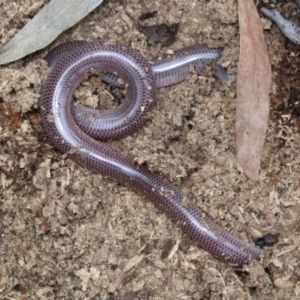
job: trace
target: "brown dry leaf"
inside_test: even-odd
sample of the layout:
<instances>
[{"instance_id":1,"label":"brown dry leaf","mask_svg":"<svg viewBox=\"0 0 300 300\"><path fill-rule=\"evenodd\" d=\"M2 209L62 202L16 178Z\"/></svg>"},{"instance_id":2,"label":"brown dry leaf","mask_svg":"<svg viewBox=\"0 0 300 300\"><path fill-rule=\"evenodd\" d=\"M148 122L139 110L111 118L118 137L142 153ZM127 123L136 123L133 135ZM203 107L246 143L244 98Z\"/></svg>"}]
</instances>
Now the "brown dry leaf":
<instances>
[{"instance_id":1,"label":"brown dry leaf","mask_svg":"<svg viewBox=\"0 0 300 300\"><path fill-rule=\"evenodd\" d=\"M267 126L269 111L269 94L271 82L271 67L266 43L265 43L262 24L253 0L238 0L238 8L240 32L240 51L237 81L236 127L237 158L239 163L247 176L252 180L258 180L262 151L264 143Z\"/></svg>"},{"instance_id":2,"label":"brown dry leaf","mask_svg":"<svg viewBox=\"0 0 300 300\"><path fill-rule=\"evenodd\" d=\"M99 5L101 4L103 0L51 0L43 9L36 14L34 18L25 25L5 46L0 49L0 65L8 63L21 58L27 55L45 47L49 44L61 33L81 20Z\"/></svg>"}]
</instances>

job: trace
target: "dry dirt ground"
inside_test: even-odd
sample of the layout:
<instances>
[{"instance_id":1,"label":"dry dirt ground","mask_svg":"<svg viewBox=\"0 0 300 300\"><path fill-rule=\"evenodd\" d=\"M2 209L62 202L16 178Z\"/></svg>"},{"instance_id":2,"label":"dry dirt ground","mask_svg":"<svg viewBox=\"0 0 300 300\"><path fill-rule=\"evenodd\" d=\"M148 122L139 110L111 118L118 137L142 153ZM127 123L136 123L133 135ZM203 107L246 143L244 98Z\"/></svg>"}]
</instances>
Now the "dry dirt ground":
<instances>
[{"instance_id":1,"label":"dry dirt ground","mask_svg":"<svg viewBox=\"0 0 300 300\"><path fill-rule=\"evenodd\" d=\"M143 11L139 0L129 0L125 10L120 1L106 1L78 24L60 36L50 47L11 64L0 67L0 293L0 299L206 299L300 299L299 177L300 147L297 96L288 102L290 91L299 87L300 48L285 39L274 25L264 19L265 32L273 71L270 118L263 155L259 182L252 182L246 178L237 164L235 154L235 107L237 66L239 53L239 39L237 5L236 0L178 0L146 1L148 11L158 10L158 14L152 19L144 21L144 25L181 23L176 42L168 47L148 46L145 36L136 29L130 16L136 19ZM265 250L263 259L242 268L233 267L218 261L191 241L163 214L149 202L111 179L86 170L54 149L48 142L39 117L39 93L49 69L42 58L55 45L73 39L116 41L124 42L139 50L148 59L161 55L167 51L198 43L225 47L222 63L232 75L232 81L224 88L217 79L208 75L199 76L193 72L184 83L158 90L158 102L145 126L132 136L111 143L113 147L164 176L186 191L215 221L250 243L257 237L267 233L278 234L279 242ZM0 45L4 45L17 32L49 1L44 0L4 1L0 2ZM102 107L116 105L119 94L102 84L95 78L91 78L76 91L77 99L87 99L89 105L97 105L100 98ZM299 10L293 1L273 1L286 16L299 23ZM128 271L128 263L134 265Z\"/></svg>"}]
</instances>

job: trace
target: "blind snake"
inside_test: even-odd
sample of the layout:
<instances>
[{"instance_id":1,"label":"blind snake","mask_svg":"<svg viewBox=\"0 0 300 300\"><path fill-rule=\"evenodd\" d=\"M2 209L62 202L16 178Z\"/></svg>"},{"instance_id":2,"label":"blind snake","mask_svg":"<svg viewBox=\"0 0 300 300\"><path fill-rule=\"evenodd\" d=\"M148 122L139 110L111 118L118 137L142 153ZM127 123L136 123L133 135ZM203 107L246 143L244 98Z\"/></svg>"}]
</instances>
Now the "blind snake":
<instances>
[{"instance_id":1,"label":"blind snake","mask_svg":"<svg viewBox=\"0 0 300 300\"><path fill-rule=\"evenodd\" d=\"M137 165L131 159L116 152L103 141L118 139L131 134L142 126L147 115L155 103L156 98L155 93L156 88L174 84L184 80L189 75L191 64L199 73L207 64L217 61L221 54L222 49L198 45L191 46L174 52L170 58L156 62L151 66L138 51L120 43L113 45L107 45L101 42L92 42L75 41L62 44L52 50L46 58L52 69L43 87L40 106L43 126L52 144L63 153L67 153L73 160L90 169L110 177L142 194L172 219L183 231L203 248L217 258L225 262L237 265L243 265L253 258L258 259L263 251L235 237L215 223L203 212L198 208L194 202L177 187L157 174L149 171L146 166ZM72 96L77 86L92 72L107 72L118 75L126 83L126 96L122 104L114 110L104 111L99 111L79 105L72 105Z\"/></svg>"}]
</instances>

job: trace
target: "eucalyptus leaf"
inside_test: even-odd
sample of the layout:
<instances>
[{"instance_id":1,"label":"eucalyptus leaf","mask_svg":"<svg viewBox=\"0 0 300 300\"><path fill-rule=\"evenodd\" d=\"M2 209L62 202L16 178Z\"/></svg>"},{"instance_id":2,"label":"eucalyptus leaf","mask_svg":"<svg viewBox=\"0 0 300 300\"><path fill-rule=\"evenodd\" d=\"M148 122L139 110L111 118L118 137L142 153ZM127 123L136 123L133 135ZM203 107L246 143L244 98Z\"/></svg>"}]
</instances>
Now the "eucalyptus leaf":
<instances>
[{"instance_id":1,"label":"eucalyptus leaf","mask_svg":"<svg viewBox=\"0 0 300 300\"><path fill-rule=\"evenodd\" d=\"M43 48L50 44L57 36L81 20L93 10L102 3L103 0L51 0L45 7L36 14L34 18L30 21L5 45L0 50L0 64L5 64L19 59L27 55Z\"/></svg>"}]
</instances>

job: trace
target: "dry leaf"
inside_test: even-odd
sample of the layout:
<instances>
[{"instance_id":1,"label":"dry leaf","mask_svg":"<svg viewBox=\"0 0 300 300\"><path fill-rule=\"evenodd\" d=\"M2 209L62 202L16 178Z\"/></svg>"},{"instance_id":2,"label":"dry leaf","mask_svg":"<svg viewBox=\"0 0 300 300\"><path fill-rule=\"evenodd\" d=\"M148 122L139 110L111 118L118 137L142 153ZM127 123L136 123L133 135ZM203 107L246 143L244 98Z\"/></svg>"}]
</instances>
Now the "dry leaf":
<instances>
[{"instance_id":1,"label":"dry leaf","mask_svg":"<svg viewBox=\"0 0 300 300\"><path fill-rule=\"evenodd\" d=\"M258 180L262 151L264 143L267 126L269 111L269 94L271 82L271 68L266 44L264 38L262 24L253 0L238 0L238 8L240 32L240 52L237 81L236 127L236 132L237 154L238 161L246 175L252 180Z\"/></svg>"},{"instance_id":2,"label":"dry leaf","mask_svg":"<svg viewBox=\"0 0 300 300\"><path fill-rule=\"evenodd\" d=\"M141 256L135 256L130 259L127 263L124 269L124 272L126 272L133 268L133 267L137 265L143 260L145 256L143 255L139 255Z\"/></svg>"},{"instance_id":3,"label":"dry leaf","mask_svg":"<svg viewBox=\"0 0 300 300\"><path fill-rule=\"evenodd\" d=\"M58 35L78 22L91 12L95 8L102 3L103 0L51 0L48 4L11 39L5 46L0 49L0 65L8 63L21 58L27 55L45 47L53 41Z\"/></svg>"}]
</instances>

